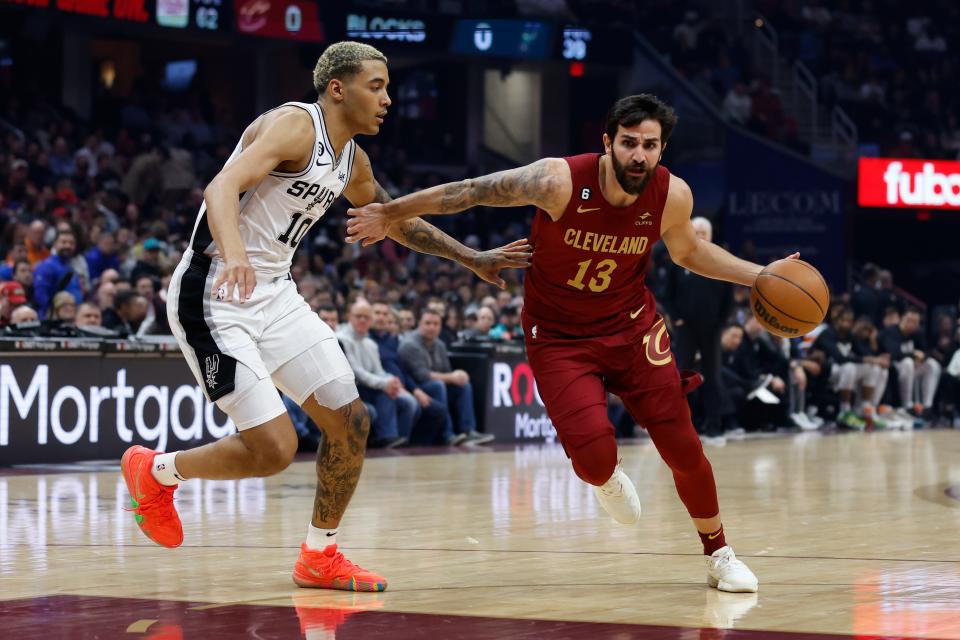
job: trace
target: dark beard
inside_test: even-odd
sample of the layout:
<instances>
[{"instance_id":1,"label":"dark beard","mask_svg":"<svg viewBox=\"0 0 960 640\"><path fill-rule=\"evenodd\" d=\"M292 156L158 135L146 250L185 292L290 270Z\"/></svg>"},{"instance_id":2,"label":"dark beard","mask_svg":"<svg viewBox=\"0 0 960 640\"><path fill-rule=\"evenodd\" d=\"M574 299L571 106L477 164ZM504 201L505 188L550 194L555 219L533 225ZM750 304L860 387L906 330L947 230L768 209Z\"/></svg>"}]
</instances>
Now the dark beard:
<instances>
[{"instance_id":1,"label":"dark beard","mask_svg":"<svg viewBox=\"0 0 960 640\"><path fill-rule=\"evenodd\" d=\"M643 176L638 178L627 174L626 167L618 162L615 154L611 152L611 158L615 173L615 177L623 190L630 195L638 195L643 191L650 179L656 167L654 167L644 172Z\"/></svg>"}]
</instances>

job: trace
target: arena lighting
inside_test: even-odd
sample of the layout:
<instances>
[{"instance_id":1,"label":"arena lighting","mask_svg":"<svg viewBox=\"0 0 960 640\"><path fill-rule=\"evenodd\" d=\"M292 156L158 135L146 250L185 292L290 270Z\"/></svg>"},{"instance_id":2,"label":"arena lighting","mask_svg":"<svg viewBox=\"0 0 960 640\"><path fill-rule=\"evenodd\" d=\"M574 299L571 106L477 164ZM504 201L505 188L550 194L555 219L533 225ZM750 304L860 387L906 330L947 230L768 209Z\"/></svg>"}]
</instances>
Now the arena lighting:
<instances>
[{"instance_id":1,"label":"arena lighting","mask_svg":"<svg viewBox=\"0 0 960 640\"><path fill-rule=\"evenodd\" d=\"M858 204L863 207L879 207L925 209L949 209L960 210L960 162L918 159L878 158L860 158L858 176Z\"/></svg>"}]
</instances>

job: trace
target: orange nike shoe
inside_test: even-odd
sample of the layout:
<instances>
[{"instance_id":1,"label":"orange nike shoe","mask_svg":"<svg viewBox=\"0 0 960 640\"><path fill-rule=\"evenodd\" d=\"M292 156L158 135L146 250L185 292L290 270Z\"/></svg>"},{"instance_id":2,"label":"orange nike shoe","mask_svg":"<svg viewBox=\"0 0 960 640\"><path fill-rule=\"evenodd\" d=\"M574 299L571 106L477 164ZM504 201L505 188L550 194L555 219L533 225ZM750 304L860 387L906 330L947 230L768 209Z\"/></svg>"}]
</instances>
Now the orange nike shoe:
<instances>
[{"instance_id":1,"label":"orange nike shoe","mask_svg":"<svg viewBox=\"0 0 960 640\"><path fill-rule=\"evenodd\" d=\"M333 589L351 591L382 592L387 588L387 582L385 578L364 569L350 562L337 549L337 544L329 545L321 551L311 550L303 543L293 574L293 581L300 587Z\"/></svg>"},{"instance_id":2,"label":"orange nike shoe","mask_svg":"<svg viewBox=\"0 0 960 640\"><path fill-rule=\"evenodd\" d=\"M167 486L161 484L152 476L151 469L154 458L159 452L137 445L127 449L121 459L121 471L131 497L129 511L133 511L137 523L145 535L158 544L171 548L179 546L183 540L182 524L174 506L173 495L177 485Z\"/></svg>"}]
</instances>

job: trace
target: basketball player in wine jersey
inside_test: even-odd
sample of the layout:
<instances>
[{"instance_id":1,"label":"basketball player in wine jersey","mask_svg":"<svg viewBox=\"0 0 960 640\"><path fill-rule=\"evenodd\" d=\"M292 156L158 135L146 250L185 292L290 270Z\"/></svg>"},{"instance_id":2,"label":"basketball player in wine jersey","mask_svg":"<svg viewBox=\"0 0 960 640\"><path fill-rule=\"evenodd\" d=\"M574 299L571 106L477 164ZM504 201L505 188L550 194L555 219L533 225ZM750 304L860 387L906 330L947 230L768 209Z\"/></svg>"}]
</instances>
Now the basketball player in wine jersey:
<instances>
[{"instance_id":1,"label":"basketball player in wine jersey","mask_svg":"<svg viewBox=\"0 0 960 640\"><path fill-rule=\"evenodd\" d=\"M169 285L168 312L171 326L187 362L207 397L231 418L239 432L214 443L186 451L159 453L136 445L126 451L120 463L138 525L152 541L171 548L182 544L183 530L172 500L178 482L191 478L230 479L274 475L288 466L297 450L297 436L277 389L296 401L324 432L316 463L317 485L312 520L292 576L299 586L364 591L384 591L386 579L351 563L336 549L337 528L360 477L370 421L359 396L352 371L331 328L320 320L298 293L289 273L293 254L309 229L341 194L357 205L390 200L373 176L368 156L352 141L356 134L376 135L390 105L386 59L375 47L346 41L331 46L321 55L312 77L319 97L316 103L288 103L266 113L249 125L227 163L206 189L189 246ZM489 282L501 285L500 268L527 266L530 249L525 240L488 252L474 252L418 218L393 226L390 237L412 249L456 260Z\"/></svg>"},{"instance_id":2,"label":"basketball player in wine jersey","mask_svg":"<svg viewBox=\"0 0 960 640\"><path fill-rule=\"evenodd\" d=\"M544 404L577 475L592 486L605 510L617 521L628 524L638 521L641 506L634 486L619 465L615 431L606 414L606 391L619 395L635 420L646 428L664 461L672 470L678 492L700 536L707 559L707 583L723 591L756 592L758 579L725 542L713 473L691 421L685 390L701 382L689 375L681 377L671 352L666 327L644 278L653 245L662 238L674 262L700 275L751 286L762 266L739 259L714 244L699 240L691 223L693 200L689 186L659 163L677 119L671 107L647 94L622 98L610 109L603 138L605 153L543 159L524 167L435 187L383 204L373 204L349 211L348 241L370 244L394 232L395 226L420 214L450 214L475 206L537 206L532 231L533 263L526 277L522 320L528 357Z\"/></svg>"}]
</instances>

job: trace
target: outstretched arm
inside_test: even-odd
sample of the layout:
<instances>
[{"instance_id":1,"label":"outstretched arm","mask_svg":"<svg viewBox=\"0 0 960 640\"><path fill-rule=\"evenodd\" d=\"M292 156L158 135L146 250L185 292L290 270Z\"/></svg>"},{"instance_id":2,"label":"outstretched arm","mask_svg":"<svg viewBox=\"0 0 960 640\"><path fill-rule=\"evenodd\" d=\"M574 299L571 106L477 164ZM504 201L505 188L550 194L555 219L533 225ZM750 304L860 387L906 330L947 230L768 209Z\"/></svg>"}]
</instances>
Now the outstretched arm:
<instances>
[{"instance_id":1,"label":"outstretched arm","mask_svg":"<svg viewBox=\"0 0 960 640\"><path fill-rule=\"evenodd\" d=\"M502 288L506 285L499 275L499 271L504 268L525 268L529 266L532 250L525 238L499 248L481 252L467 247L431 224L419 218L415 217L390 226L387 235L397 242L415 251L445 258L459 263L471 270L484 280ZM355 173L344 193L351 203L358 206L379 205L391 202L391 197L375 179L369 159L365 152L358 148Z\"/></svg>"},{"instance_id":2,"label":"outstretched arm","mask_svg":"<svg viewBox=\"0 0 960 640\"><path fill-rule=\"evenodd\" d=\"M452 214L474 206L507 207L533 205L545 210L556 220L561 216L572 193L572 184L569 167L563 159L545 158L526 166L466 180L440 185L402 197L382 206L375 204L347 211L352 218L348 223L348 242L362 241L365 246L380 240L390 233L390 228L419 215L434 214Z\"/></svg>"},{"instance_id":3,"label":"outstretched arm","mask_svg":"<svg viewBox=\"0 0 960 640\"><path fill-rule=\"evenodd\" d=\"M671 175L669 189L661 226L661 234L673 262L702 276L731 282L751 287L763 266L736 257L716 244L698 239L691 223L693 204L692 192L687 184L681 179Z\"/></svg>"}]
</instances>

